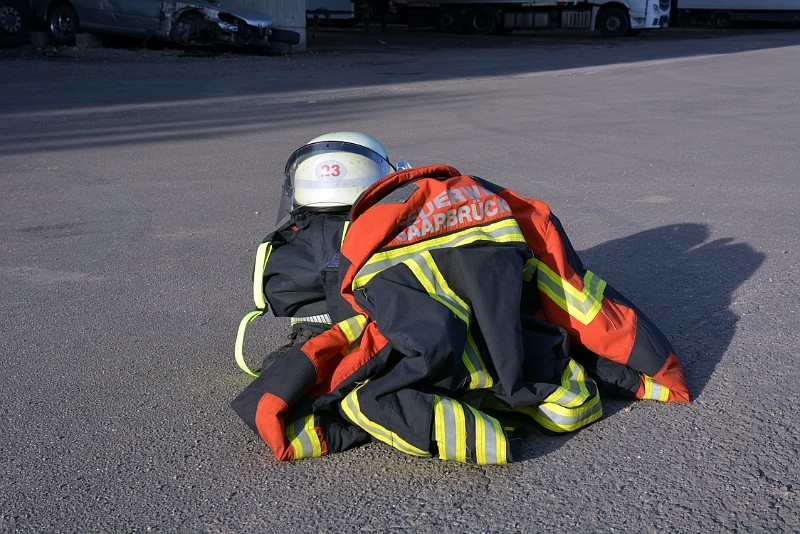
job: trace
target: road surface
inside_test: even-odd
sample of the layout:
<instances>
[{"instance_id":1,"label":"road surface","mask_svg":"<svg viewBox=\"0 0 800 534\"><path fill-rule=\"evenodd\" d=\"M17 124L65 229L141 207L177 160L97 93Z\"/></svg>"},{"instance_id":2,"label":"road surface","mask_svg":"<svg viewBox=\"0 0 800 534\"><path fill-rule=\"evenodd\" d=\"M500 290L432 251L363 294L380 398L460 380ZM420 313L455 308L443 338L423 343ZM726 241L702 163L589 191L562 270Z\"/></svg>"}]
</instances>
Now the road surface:
<instances>
[{"instance_id":1,"label":"road surface","mask_svg":"<svg viewBox=\"0 0 800 534\"><path fill-rule=\"evenodd\" d=\"M305 53L279 57L125 49L17 51L0 55L0 372L1 377L0 530L14 532L385 532L611 532L798 532L798 370L800 102L800 31L669 31L620 40L557 32L523 33L500 37L445 36L390 28L386 34L318 30ZM416 164L445 163L550 203L586 264L633 300L670 337L684 366L693 402L679 405L623 401L604 394L605 418L580 432L556 437L531 430L522 461L508 466L478 466L412 458L378 444L315 460L280 464L228 406L249 381L232 360L237 321L252 308L250 278L255 247L274 225L284 162L296 147L319 134L337 130L365 130L382 140L394 158ZM286 324L273 319L251 326L250 355L284 343Z\"/></svg>"}]
</instances>

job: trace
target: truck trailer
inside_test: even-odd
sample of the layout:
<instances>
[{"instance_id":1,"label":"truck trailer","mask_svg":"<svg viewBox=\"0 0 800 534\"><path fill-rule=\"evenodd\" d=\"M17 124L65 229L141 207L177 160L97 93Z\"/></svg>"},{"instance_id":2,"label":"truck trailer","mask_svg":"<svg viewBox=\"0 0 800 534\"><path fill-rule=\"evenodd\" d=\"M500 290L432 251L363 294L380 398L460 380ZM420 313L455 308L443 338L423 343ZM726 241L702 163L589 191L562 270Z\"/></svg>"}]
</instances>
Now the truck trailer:
<instances>
[{"instance_id":1,"label":"truck trailer","mask_svg":"<svg viewBox=\"0 0 800 534\"><path fill-rule=\"evenodd\" d=\"M635 36L644 30L667 28L670 16L671 0L529 0L525 1L493 0L395 0L394 6L399 22L412 26L435 26L439 31L448 32L462 31L477 34L505 33L521 29L552 29L561 28L598 30L606 37Z\"/></svg>"},{"instance_id":2,"label":"truck trailer","mask_svg":"<svg viewBox=\"0 0 800 534\"><path fill-rule=\"evenodd\" d=\"M687 20L693 24L709 24L717 28L729 28L735 22L786 23L800 23L800 0L678 0L678 10L681 20Z\"/></svg>"}]
</instances>

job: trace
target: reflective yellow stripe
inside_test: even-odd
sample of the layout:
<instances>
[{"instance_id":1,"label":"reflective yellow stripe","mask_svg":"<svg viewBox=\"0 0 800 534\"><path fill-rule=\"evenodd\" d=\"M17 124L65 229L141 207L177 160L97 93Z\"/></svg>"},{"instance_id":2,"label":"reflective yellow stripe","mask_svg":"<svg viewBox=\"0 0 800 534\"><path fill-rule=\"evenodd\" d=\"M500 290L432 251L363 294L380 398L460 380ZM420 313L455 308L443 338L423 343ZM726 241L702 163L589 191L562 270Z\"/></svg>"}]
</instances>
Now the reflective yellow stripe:
<instances>
[{"instance_id":1,"label":"reflective yellow stripe","mask_svg":"<svg viewBox=\"0 0 800 534\"><path fill-rule=\"evenodd\" d=\"M440 459L467 462L468 447L475 452L475 461L479 464L507 464L507 441L505 433L498 420L476 409L469 405L450 398L434 396L434 420L435 440L438 445ZM471 415L475 428L474 443L470 443L471 436L467 436L467 426L466 421L467 413Z\"/></svg>"},{"instance_id":2,"label":"reflective yellow stripe","mask_svg":"<svg viewBox=\"0 0 800 534\"><path fill-rule=\"evenodd\" d=\"M374 254L358 272L354 278L352 285L353 290L363 287L370 279L382 271L424 251L442 248L453 248L468 245L477 241L492 241L504 243L517 242L525 243L525 239L514 219L507 219L490 224L471 227L459 232L425 240L414 244Z\"/></svg>"},{"instance_id":3,"label":"reflective yellow stripe","mask_svg":"<svg viewBox=\"0 0 800 534\"><path fill-rule=\"evenodd\" d=\"M493 380L480 355L470 329L470 324L472 315L470 306L455 293L444 278L435 263L430 251L422 251L420 254L407 258L403 262L412 272L431 298L438 301L449 309L466 324L467 338L462 356L462 360L470 375L469 389L479 389L488 388L493 385Z\"/></svg>"},{"instance_id":4,"label":"reflective yellow stripe","mask_svg":"<svg viewBox=\"0 0 800 534\"><path fill-rule=\"evenodd\" d=\"M261 373L250 370L244 359L243 350L245 331L248 324L257 317L263 314L265 310L256 310L246 315L240 322L235 343L235 359L240 368L249 375L256 377Z\"/></svg>"},{"instance_id":5,"label":"reflective yellow stripe","mask_svg":"<svg viewBox=\"0 0 800 534\"><path fill-rule=\"evenodd\" d=\"M265 267L272 249L271 242L267 241L260 244L257 250L253 275L253 297L257 310L250 312L240 321L237 333L234 350L236 363L243 371L252 376L257 377L260 373L251 370L245 361L243 352L244 338L247 325L253 320L261 315L267 310L268 306L263 290L263 280Z\"/></svg>"},{"instance_id":6,"label":"reflective yellow stripe","mask_svg":"<svg viewBox=\"0 0 800 534\"><path fill-rule=\"evenodd\" d=\"M294 459L298 459L314 457L319 457L323 454L320 440L315 428L313 415L309 415L293 422L286 427L285 432L286 437L294 451Z\"/></svg>"},{"instance_id":7,"label":"reflective yellow stripe","mask_svg":"<svg viewBox=\"0 0 800 534\"><path fill-rule=\"evenodd\" d=\"M562 380L561 385L542 402L547 403L552 403L567 407L572 407L581 405L590 395L585 381L585 371L582 366L573 360L570 360L562 375Z\"/></svg>"},{"instance_id":8,"label":"reflective yellow stripe","mask_svg":"<svg viewBox=\"0 0 800 534\"><path fill-rule=\"evenodd\" d=\"M587 425L601 418L603 413L600 396L595 387L590 390L585 371L581 365L571 360L562 374L562 384L540 404L536 406L519 407L511 409L496 401L487 401L486 406L502 412L514 412L526 415L544 427L555 432L570 432Z\"/></svg>"},{"instance_id":9,"label":"reflective yellow stripe","mask_svg":"<svg viewBox=\"0 0 800 534\"><path fill-rule=\"evenodd\" d=\"M469 323L471 310L468 304L461 299L449 286L439 270L429 251L424 251L419 254L405 259L402 263L409 267L431 297L448 307L462 322Z\"/></svg>"},{"instance_id":10,"label":"reflective yellow stripe","mask_svg":"<svg viewBox=\"0 0 800 534\"><path fill-rule=\"evenodd\" d=\"M362 385L350 392L341 402L341 406L352 423L360 427L372 436L380 441L389 445L404 453L417 456L429 456L429 452L418 448L412 445L393 432L386 428L381 426L367 418L361 411L358 396L358 392Z\"/></svg>"},{"instance_id":11,"label":"reflective yellow stripe","mask_svg":"<svg viewBox=\"0 0 800 534\"><path fill-rule=\"evenodd\" d=\"M476 433L476 462L483 465L490 464L507 464L507 443L504 431L498 420L477 410L471 406L467 405L475 419Z\"/></svg>"},{"instance_id":12,"label":"reflective yellow stripe","mask_svg":"<svg viewBox=\"0 0 800 534\"><path fill-rule=\"evenodd\" d=\"M537 288L545 294L557 305L583 324L588 325L599 312L602 306L603 293L607 283L590 271L586 271L584 278L584 289L580 291L539 260L533 258L526 263L523 277L529 281L535 274L537 281Z\"/></svg>"},{"instance_id":13,"label":"reflective yellow stripe","mask_svg":"<svg viewBox=\"0 0 800 534\"><path fill-rule=\"evenodd\" d=\"M350 220L346 218L343 225L342 236L340 244L340 249L341 247L342 242L343 243L350 224Z\"/></svg>"},{"instance_id":14,"label":"reflective yellow stripe","mask_svg":"<svg viewBox=\"0 0 800 534\"><path fill-rule=\"evenodd\" d=\"M668 388L656 382L650 377L646 375L641 375L644 382L644 394L643 399L658 400L658 401L667 402L669 397L670 392Z\"/></svg>"},{"instance_id":15,"label":"reflective yellow stripe","mask_svg":"<svg viewBox=\"0 0 800 534\"><path fill-rule=\"evenodd\" d=\"M585 403L577 407L566 407L551 403L544 403L539 405L534 413L528 414L533 417L536 422L548 429L555 432L568 432L573 431L599 419L602 417L602 407L599 395L595 395Z\"/></svg>"},{"instance_id":16,"label":"reflective yellow stripe","mask_svg":"<svg viewBox=\"0 0 800 534\"><path fill-rule=\"evenodd\" d=\"M256 254L253 278L253 296L256 308L262 310L267 310L267 303L263 288L264 280L264 274L267 262L271 253L272 247L271 242L267 241L260 244L257 250Z\"/></svg>"},{"instance_id":17,"label":"reflective yellow stripe","mask_svg":"<svg viewBox=\"0 0 800 534\"><path fill-rule=\"evenodd\" d=\"M467 441L465 416L462 404L449 398L434 396L434 415L435 437L439 450L439 458L443 460L454 460L464 463L467 459Z\"/></svg>"},{"instance_id":18,"label":"reflective yellow stripe","mask_svg":"<svg viewBox=\"0 0 800 534\"><path fill-rule=\"evenodd\" d=\"M354 343L362 334L367 322L365 315L356 315L338 323L338 326L350 344Z\"/></svg>"}]
</instances>

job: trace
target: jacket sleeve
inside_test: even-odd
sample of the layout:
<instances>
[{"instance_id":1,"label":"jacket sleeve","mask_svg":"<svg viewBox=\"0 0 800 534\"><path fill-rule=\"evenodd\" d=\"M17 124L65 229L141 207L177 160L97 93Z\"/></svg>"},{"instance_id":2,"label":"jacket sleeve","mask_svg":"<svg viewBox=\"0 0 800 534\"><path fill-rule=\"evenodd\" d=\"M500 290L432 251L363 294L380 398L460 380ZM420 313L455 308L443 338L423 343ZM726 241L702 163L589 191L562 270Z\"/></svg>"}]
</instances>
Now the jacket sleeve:
<instances>
[{"instance_id":1,"label":"jacket sleeve","mask_svg":"<svg viewBox=\"0 0 800 534\"><path fill-rule=\"evenodd\" d=\"M585 269L557 218L544 203L521 198L509 191L503 191L535 256L526 267L525 276L535 284L541 299L541 317L566 329L572 341L598 356L621 366L607 365L601 366L607 373L606 378L616 383L617 390L636 397L672 402L688 402L689 395L682 369L671 345L659 328L626 298L593 272ZM633 381L628 369L633 370L637 375Z\"/></svg>"},{"instance_id":2,"label":"jacket sleeve","mask_svg":"<svg viewBox=\"0 0 800 534\"><path fill-rule=\"evenodd\" d=\"M358 318L352 318L337 324L331 329L303 343L294 346L282 354L231 403L232 408L242 419L270 448L278 460L285 461L325 455L330 452L339 452L367 441L369 435L340 418L330 407L330 403L317 402L348 376L348 369L357 369L362 361L374 354L376 345L373 336L367 335L358 350L351 350L351 344L361 335L365 322Z\"/></svg>"}]
</instances>

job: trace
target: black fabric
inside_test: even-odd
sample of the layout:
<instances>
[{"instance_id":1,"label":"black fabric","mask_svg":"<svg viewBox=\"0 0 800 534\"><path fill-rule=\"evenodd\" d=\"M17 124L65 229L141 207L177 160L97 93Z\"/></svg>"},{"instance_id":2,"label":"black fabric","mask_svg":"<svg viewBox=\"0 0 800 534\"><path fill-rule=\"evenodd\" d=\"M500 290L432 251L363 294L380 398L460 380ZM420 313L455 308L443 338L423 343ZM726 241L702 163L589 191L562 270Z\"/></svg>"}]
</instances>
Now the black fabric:
<instances>
[{"instance_id":1,"label":"black fabric","mask_svg":"<svg viewBox=\"0 0 800 534\"><path fill-rule=\"evenodd\" d=\"M340 298L339 271L340 255L337 251L337 253L328 258L321 273L321 279L325 296L326 309L332 321L338 322L337 318L339 317L338 307Z\"/></svg>"},{"instance_id":2,"label":"black fabric","mask_svg":"<svg viewBox=\"0 0 800 534\"><path fill-rule=\"evenodd\" d=\"M336 314L331 316L332 322L336 323L354 316L356 312L350 304L344 297L341 292L342 278L351 265L347 258L339 254L338 257L338 279L336 282L336 295L334 299L330 299L328 303L329 309L336 309Z\"/></svg>"},{"instance_id":3,"label":"black fabric","mask_svg":"<svg viewBox=\"0 0 800 534\"><path fill-rule=\"evenodd\" d=\"M326 301L326 281L338 280L338 273L326 266L331 258L338 255L342 239L342 233L348 214L340 212L307 212L300 215L266 238L272 242L273 248L267 263L264 275L264 289L267 300L274 315L283 317L302 316L309 316L328 313Z\"/></svg>"},{"instance_id":4,"label":"black fabric","mask_svg":"<svg viewBox=\"0 0 800 534\"><path fill-rule=\"evenodd\" d=\"M327 445L327 452L332 453L341 452L366 443L371 440L369 434L359 427L353 425L344 419L337 413L326 411L322 411L315 414L315 424L323 430L323 436L324 440Z\"/></svg>"},{"instance_id":5,"label":"black fabric","mask_svg":"<svg viewBox=\"0 0 800 534\"><path fill-rule=\"evenodd\" d=\"M414 193L418 190L418 186L410 182L392 191L375 204L401 204L406 202L410 197Z\"/></svg>"},{"instance_id":6,"label":"black fabric","mask_svg":"<svg viewBox=\"0 0 800 534\"><path fill-rule=\"evenodd\" d=\"M524 247L488 245L439 249L431 253L437 267L452 290L470 306L472 311L469 328L483 361L495 384L491 389L491 397L510 408L536 405L554 391L568 362L569 340L563 329L537 319L521 310L522 292L521 271L530 254ZM391 377L383 380L384 393L408 387L443 393L456 399L467 391L470 377L462 359L467 338L467 325L446 306L429 296L408 267L401 264L385 270L373 278L363 289L356 292L356 301L381 328L381 332L390 342L393 349L402 355L402 360L384 372Z\"/></svg>"},{"instance_id":7,"label":"black fabric","mask_svg":"<svg viewBox=\"0 0 800 534\"><path fill-rule=\"evenodd\" d=\"M322 323L298 323L292 326L292 330L288 337L289 342L280 347L266 356L259 371L263 372L269 368L273 363L279 359L281 355L287 352L296 345L301 345L313 337L327 330L329 325Z\"/></svg>"},{"instance_id":8,"label":"black fabric","mask_svg":"<svg viewBox=\"0 0 800 534\"><path fill-rule=\"evenodd\" d=\"M582 347L576 345L571 352L571 356L584 367L586 371L602 389L614 395L626 398L635 398L640 385L640 374L629 367L606 358L602 358Z\"/></svg>"},{"instance_id":9,"label":"black fabric","mask_svg":"<svg viewBox=\"0 0 800 534\"><path fill-rule=\"evenodd\" d=\"M255 433L259 433L256 424L256 413L260 399L266 392L286 401L290 407L302 399L302 392L311 388L316 380L316 372L312 363L299 349L301 345L294 345L287 350L276 356L268 372L262 372L260 376L250 383L246 389L232 401L231 407Z\"/></svg>"}]
</instances>

